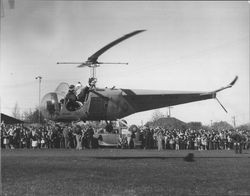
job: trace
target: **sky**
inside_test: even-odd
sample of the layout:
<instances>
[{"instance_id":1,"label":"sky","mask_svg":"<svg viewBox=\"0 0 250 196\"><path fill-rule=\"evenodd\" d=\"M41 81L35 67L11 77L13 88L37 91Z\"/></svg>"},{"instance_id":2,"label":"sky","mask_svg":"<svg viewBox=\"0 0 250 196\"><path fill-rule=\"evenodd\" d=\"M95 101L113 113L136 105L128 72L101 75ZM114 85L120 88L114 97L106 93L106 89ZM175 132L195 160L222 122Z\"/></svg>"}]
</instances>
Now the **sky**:
<instances>
[{"instance_id":1,"label":"sky","mask_svg":"<svg viewBox=\"0 0 250 196\"><path fill-rule=\"evenodd\" d=\"M112 48L99 57L99 61L105 62L128 62L128 65L104 65L97 69L98 87L111 87L137 89L175 90L188 91L211 91L226 85L238 75L239 79L233 88L220 92L217 96L229 112L225 113L215 99L174 106L171 110L171 115L185 122L199 121L206 125L218 121L226 121L232 124L232 119L234 115L237 125L250 122L249 117L249 3L234 1L202 1L198 2L178 1L75 1L33 1L29 0L15 1L14 9L10 9L7 0L3 0L1 12L1 77L0 81L1 97L1 112L11 115L16 102L22 111L27 111L38 106L39 101L37 76L42 76L41 95L54 91L60 82L75 84L79 81L86 85L90 72L87 68L78 68L74 65L56 65L57 61L84 61L103 46L120 37L135 30L145 29L146 31L127 40ZM152 118L153 110L131 115L125 118L129 124L138 124L145 123ZM161 108L160 112L167 114L168 108Z\"/></svg>"}]
</instances>

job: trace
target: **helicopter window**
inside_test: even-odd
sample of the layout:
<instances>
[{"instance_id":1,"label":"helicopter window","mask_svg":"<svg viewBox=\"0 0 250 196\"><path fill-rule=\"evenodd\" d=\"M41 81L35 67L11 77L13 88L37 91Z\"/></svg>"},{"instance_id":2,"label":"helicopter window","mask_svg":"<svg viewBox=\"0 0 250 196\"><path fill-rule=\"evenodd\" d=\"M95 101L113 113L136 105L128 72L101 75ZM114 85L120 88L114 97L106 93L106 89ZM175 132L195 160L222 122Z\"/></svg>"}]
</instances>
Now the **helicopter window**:
<instances>
[{"instance_id":1,"label":"helicopter window","mask_svg":"<svg viewBox=\"0 0 250 196\"><path fill-rule=\"evenodd\" d=\"M53 101L47 101L47 109L49 113L50 115L51 113L51 115L55 113L56 109L55 110L55 105L51 102Z\"/></svg>"}]
</instances>

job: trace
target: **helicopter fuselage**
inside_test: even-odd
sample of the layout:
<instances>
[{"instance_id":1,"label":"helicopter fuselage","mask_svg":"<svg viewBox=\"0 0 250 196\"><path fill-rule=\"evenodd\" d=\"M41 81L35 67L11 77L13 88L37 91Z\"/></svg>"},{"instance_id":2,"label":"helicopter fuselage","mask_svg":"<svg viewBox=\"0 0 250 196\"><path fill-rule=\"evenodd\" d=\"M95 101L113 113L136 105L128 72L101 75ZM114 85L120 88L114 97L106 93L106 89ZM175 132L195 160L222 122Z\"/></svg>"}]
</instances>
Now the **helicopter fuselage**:
<instances>
[{"instance_id":1,"label":"helicopter fuselage","mask_svg":"<svg viewBox=\"0 0 250 196\"><path fill-rule=\"evenodd\" d=\"M73 121L82 120L86 121L91 120L89 121L96 120L94 121L105 120L114 120L122 118L136 112L134 109L127 101L123 96L124 92L122 89L105 88L101 89L96 89L93 91L89 91L84 102L77 101L78 106L74 109L70 109L67 107L67 103L62 101L63 99L59 94L55 93L49 93L45 95L42 101L41 109L43 116L47 119L58 121Z\"/></svg>"},{"instance_id":2,"label":"helicopter fuselage","mask_svg":"<svg viewBox=\"0 0 250 196\"><path fill-rule=\"evenodd\" d=\"M128 89L100 88L90 89L83 100L81 99L74 101L76 102L70 103L65 101L66 91L58 91L58 89L66 89L67 84L59 85L55 92L49 93L43 97L40 108L44 117L56 121L75 121L80 120L87 121L116 120L138 112L146 111L180 104L216 98L216 93L233 86L237 79L237 76L230 84L214 91L178 91L156 90ZM222 107L226 111L224 107L219 102Z\"/></svg>"}]
</instances>

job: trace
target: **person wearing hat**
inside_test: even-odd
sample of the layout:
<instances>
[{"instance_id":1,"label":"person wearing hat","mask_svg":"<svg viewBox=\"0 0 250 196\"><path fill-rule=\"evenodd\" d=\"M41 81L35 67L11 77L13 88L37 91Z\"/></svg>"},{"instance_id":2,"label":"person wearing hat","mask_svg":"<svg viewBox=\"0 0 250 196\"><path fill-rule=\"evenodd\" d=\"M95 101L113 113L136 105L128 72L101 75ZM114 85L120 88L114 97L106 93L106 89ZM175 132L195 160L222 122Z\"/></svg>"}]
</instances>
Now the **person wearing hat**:
<instances>
[{"instance_id":1,"label":"person wearing hat","mask_svg":"<svg viewBox=\"0 0 250 196\"><path fill-rule=\"evenodd\" d=\"M83 89L82 86L78 81L78 85L77 86L81 85L80 89L79 87L80 92L78 93L77 94L77 100L81 102L82 103L84 103L88 96L89 92L89 90L94 89L97 87L95 86L97 81L96 78L92 78L94 77L90 78L89 78L88 82L89 86L85 86Z\"/></svg>"},{"instance_id":2,"label":"person wearing hat","mask_svg":"<svg viewBox=\"0 0 250 196\"><path fill-rule=\"evenodd\" d=\"M87 133L86 132L87 140L87 144L88 148L92 149L93 147L93 140L94 130L91 125L88 125L88 127L86 131Z\"/></svg>"},{"instance_id":3,"label":"person wearing hat","mask_svg":"<svg viewBox=\"0 0 250 196\"><path fill-rule=\"evenodd\" d=\"M69 88L68 92L65 98L66 106L67 104L67 109L71 111L75 110L75 108L77 104L76 105L77 98L76 94L75 87L74 85L70 85Z\"/></svg>"},{"instance_id":4,"label":"person wearing hat","mask_svg":"<svg viewBox=\"0 0 250 196\"><path fill-rule=\"evenodd\" d=\"M89 82L90 89L95 89L96 88L95 84L96 86L97 79L93 77L91 78L89 78L88 84Z\"/></svg>"}]
</instances>

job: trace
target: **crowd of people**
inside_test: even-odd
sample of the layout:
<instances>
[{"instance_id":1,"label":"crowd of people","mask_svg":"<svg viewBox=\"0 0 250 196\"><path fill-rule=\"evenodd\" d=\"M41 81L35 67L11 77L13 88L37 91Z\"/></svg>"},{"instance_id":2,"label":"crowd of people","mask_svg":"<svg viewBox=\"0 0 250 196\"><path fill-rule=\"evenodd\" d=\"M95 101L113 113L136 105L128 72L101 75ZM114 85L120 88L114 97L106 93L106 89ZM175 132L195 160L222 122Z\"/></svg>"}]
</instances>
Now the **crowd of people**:
<instances>
[{"instance_id":1,"label":"crowd of people","mask_svg":"<svg viewBox=\"0 0 250 196\"><path fill-rule=\"evenodd\" d=\"M98 141L93 137L94 133L94 129L90 126L83 129L81 126L69 123L62 126L55 124L48 124L44 126L40 127L34 126L24 126L23 124L19 124L7 125L3 123L1 126L1 148L8 148L12 149L19 148L72 148L80 149L85 148L93 148L98 146Z\"/></svg>"},{"instance_id":2,"label":"crowd of people","mask_svg":"<svg viewBox=\"0 0 250 196\"><path fill-rule=\"evenodd\" d=\"M240 153L242 149L250 149L250 136L248 131L244 130L208 130L200 129L196 130L188 129L178 129L168 130L159 127L152 129L146 128L143 137L142 141L145 142L141 145L148 149L153 148L158 148L158 150L166 149L177 150L187 150L185 149L192 150L190 149L197 150L226 150L235 149L239 150Z\"/></svg>"},{"instance_id":3,"label":"crowd of people","mask_svg":"<svg viewBox=\"0 0 250 196\"><path fill-rule=\"evenodd\" d=\"M165 149L174 150L229 150L236 149L240 154L243 149L250 149L250 132L246 130L208 130L200 129L196 130L190 129L177 129L169 130L159 127L154 128L144 127L135 127L126 133L122 135L122 131L114 130L119 135L117 143L117 147L124 148L132 148L155 149L161 150ZM98 148L98 144L102 139L101 133L105 133L105 128L101 129L96 129L89 125L80 125L72 123L64 124L48 124L39 127L35 126L26 126L22 124L16 124L10 125L2 123L1 126L1 147L9 149L22 148L68 148L80 150L87 148ZM116 133L108 133L112 135Z\"/></svg>"}]
</instances>

